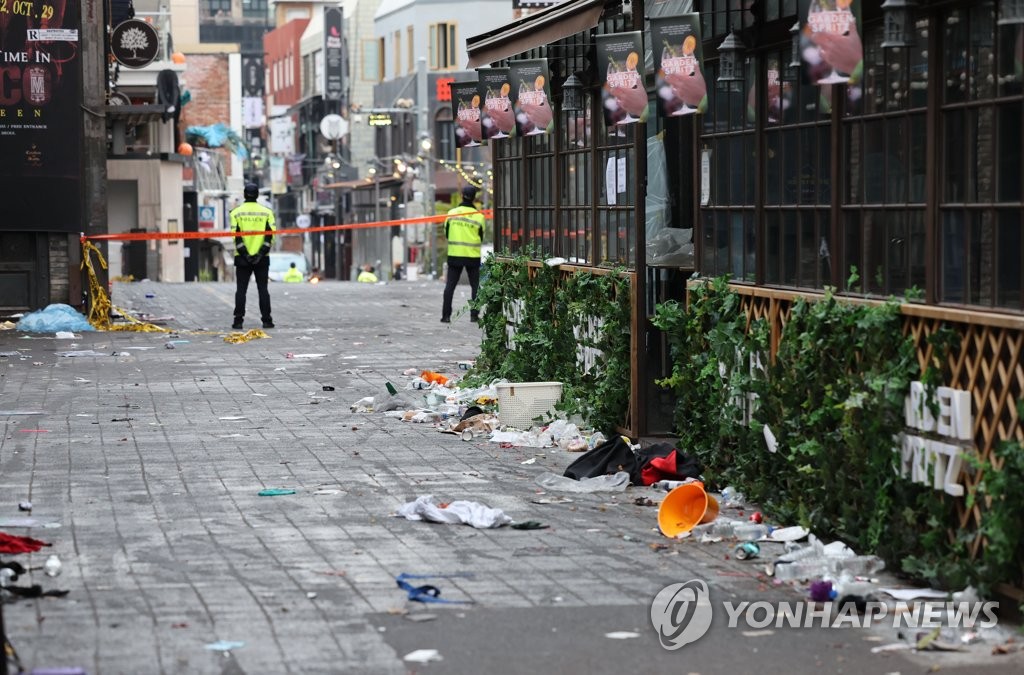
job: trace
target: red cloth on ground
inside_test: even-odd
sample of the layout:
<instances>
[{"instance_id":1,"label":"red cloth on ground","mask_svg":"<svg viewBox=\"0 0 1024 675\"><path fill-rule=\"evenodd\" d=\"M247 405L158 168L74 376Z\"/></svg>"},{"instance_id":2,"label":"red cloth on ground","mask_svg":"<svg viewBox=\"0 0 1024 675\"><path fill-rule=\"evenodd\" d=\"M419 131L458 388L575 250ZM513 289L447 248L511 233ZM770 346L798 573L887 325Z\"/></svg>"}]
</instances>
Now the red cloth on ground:
<instances>
[{"instance_id":1,"label":"red cloth on ground","mask_svg":"<svg viewBox=\"0 0 1024 675\"><path fill-rule=\"evenodd\" d=\"M643 467L641 472L643 485L650 485L663 479L672 480L678 480L679 478L677 471L677 451L673 450L666 456L653 458Z\"/></svg>"},{"instance_id":2,"label":"red cloth on ground","mask_svg":"<svg viewBox=\"0 0 1024 675\"><path fill-rule=\"evenodd\" d=\"M29 553L34 552L45 546L50 546L50 544L45 542L28 537L18 536L0 532L0 553L9 554Z\"/></svg>"}]
</instances>

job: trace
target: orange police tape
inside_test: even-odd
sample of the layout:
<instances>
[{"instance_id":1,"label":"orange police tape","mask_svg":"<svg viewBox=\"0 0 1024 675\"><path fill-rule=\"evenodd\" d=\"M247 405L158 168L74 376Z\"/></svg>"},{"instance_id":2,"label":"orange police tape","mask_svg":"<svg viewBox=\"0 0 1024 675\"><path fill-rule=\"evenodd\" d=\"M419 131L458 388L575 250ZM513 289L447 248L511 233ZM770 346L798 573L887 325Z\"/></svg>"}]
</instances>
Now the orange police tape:
<instances>
[{"instance_id":1,"label":"orange police tape","mask_svg":"<svg viewBox=\"0 0 1024 675\"><path fill-rule=\"evenodd\" d=\"M91 325L98 330L111 331L169 332L170 330L132 317L127 311L113 305L106 291L100 283L92 262L92 254L96 255L98 264L106 271L107 263L100 251L93 242L112 241L164 240L191 239L232 238L236 236L235 231L206 231L202 232L167 232L121 233L80 236L83 250L81 269L87 273L89 290L89 310L87 318ZM279 229L275 231L275 235L362 229L443 222L448 215L436 215L423 217L363 223L337 224L316 227ZM110 314L115 310L126 319L127 323L113 323ZM488 220L493 218L493 210L480 210Z\"/></svg>"},{"instance_id":2,"label":"orange police tape","mask_svg":"<svg viewBox=\"0 0 1024 675\"><path fill-rule=\"evenodd\" d=\"M142 232L90 235L82 235L81 241L125 241L230 238L237 236L234 230L211 230L199 232ZM337 231L436 223L445 221L448 215L440 215L362 223L335 224L304 228L296 228L276 229L274 235ZM493 219L493 211L489 209L478 211L488 219Z\"/></svg>"}]
</instances>

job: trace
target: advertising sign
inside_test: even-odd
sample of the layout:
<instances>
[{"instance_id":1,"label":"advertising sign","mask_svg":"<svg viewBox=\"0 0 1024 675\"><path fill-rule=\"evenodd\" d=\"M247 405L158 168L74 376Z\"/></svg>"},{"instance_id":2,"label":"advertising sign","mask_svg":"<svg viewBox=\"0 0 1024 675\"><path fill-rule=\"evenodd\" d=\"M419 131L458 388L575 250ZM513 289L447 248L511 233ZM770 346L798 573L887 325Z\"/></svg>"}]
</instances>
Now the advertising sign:
<instances>
[{"instance_id":1,"label":"advertising sign","mask_svg":"<svg viewBox=\"0 0 1024 675\"><path fill-rule=\"evenodd\" d=\"M110 47L112 56L122 65L129 68L143 68L154 61L158 53L160 45L159 36L155 28L150 24L140 19L128 19L117 25L113 30L110 36Z\"/></svg>"},{"instance_id":2,"label":"advertising sign","mask_svg":"<svg viewBox=\"0 0 1024 675\"><path fill-rule=\"evenodd\" d=\"M859 78L863 60L863 47L859 32L861 13L859 0L800 0L800 47L805 74L809 81L816 84L839 84L848 83L852 77Z\"/></svg>"},{"instance_id":3,"label":"advertising sign","mask_svg":"<svg viewBox=\"0 0 1024 675\"><path fill-rule=\"evenodd\" d=\"M324 7L324 93L326 98L332 100L340 100L344 94L343 31L343 12L341 7Z\"/></svg>"},{"instance_id":4,"label":"advertising sign","mask_svg":"<svg viewBox=\"0 0 1024 675\"><path fill-rule=\"evenodd\" d=\"M602 95L602 105L607 126L611 128L620 125L647 120L649 107L645 85L644 55L642 33L638 31L626 33L596 36L598 75L603 78Z\"/></svg>"},{"instance_id":5,"label":"advertising sign","mask_svg":"<svg viewBox=\"0 0 1024 675\"><path fill-rule=\"evenodd\" d=\"M650 22L652 49L656 67L656 93L661 114L667 117L706 112L708 103L707 86L702 70L702 45L699 14L693 13L674 17L651 18Z\"/></svg>"},{"instance_id":6,"label":"advertising sign","mask_svg":"<svg viewBox=\"0 0 1024 675\"><path fill-rule=\"evenodd\" d=\"M454 127L456 146L460 148L478 146L482 144L481 111L481 100L477 81L470 82L452 83L450 87L455 108L455 122Z\"/></svg>"},{"instance_id":7,"label":"advertising sign","mask_svg":"<svg viewBox=\"0 0 1024 675\"><path fill-rule=\"evenodd\" d=\"M508 68L479 68L478 73L478 91L483 102L481 113L482 139L492 139L507 138L516 134L516 124L511 95L510 73Z\"/></svg>"},{"instance_id":8,"label":"advertising sign","mask_svg":"<svg viewBox=\"0 0 1024 675\"><path fill-rule=\"evenodd\" d=\"M82 114L80 103L81 62L80 25L80 3L76 0L52 0L37 7L39 17L5 11L0 14L0 158L0 201L3 205L3 220L8 228L20 230L75 232L83 230L81 206Z\"/></svg>"},{"instance_id":9,"label":"advertising sign","mask_svg":"<svg viewBox=\"0 0 1024 675\"><path fill-rule=\"evenodd\" d=\"M553 131L553 117L549 79L549 71L547 58L511 62L509 67L512 90L516 97L514 107L518 134L522 136L543 134Z\"/></svg>"}]
</instances>

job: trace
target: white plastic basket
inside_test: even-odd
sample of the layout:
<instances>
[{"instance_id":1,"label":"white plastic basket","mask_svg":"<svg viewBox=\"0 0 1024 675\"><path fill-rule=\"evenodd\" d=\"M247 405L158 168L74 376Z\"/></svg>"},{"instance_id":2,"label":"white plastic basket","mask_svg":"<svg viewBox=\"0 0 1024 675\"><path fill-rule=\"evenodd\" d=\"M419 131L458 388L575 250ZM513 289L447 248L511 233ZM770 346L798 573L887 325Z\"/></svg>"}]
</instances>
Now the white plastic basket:
<instances>
[{"instance_id":1,"label":"white plastic basket","mask_svg":"<svg viewBox=\"0 0 1024 675\"><path fill-rule=\"evenodd\" d=\"M500 383L496 385L498 402L498 417L502 424L528 430L534 423L536 417L552 417L554 407L562 395L562 382L525 382L523 383Z\"/></svg>"}]
</instances>

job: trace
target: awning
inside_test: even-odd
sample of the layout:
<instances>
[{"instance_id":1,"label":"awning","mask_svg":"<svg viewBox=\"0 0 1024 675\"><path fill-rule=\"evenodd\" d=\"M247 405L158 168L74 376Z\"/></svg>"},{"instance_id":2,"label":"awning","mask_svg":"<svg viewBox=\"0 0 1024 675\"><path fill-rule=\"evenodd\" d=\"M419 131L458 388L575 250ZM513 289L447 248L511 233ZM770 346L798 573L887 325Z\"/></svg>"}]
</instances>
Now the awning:
<instances>
[{"instance_id":1,"label":"awning","mask_svg":"<svg viewBox=\"0 0 1024 675\"><path fill-rule=\"evenodd\" d=\"M105 105L105 113L108 121L117 122L123 122L128 126L134 126L153 121L163 121L163 117L168 114L167 106L155 104L135 104L131 105Z\"/></svg>"},{"instance_id":2,"label":"awning","mask_svg":"<svg viewBox=\"0 0 1024 675\"><path fill-rule=\"evenodd\" d=\"M487 65L542 45L546 45L596 27L604 9L605 0L570 0L483 34L467 39L467 50L469 54L468 69Z\"/></svg>"}]
</instances>

